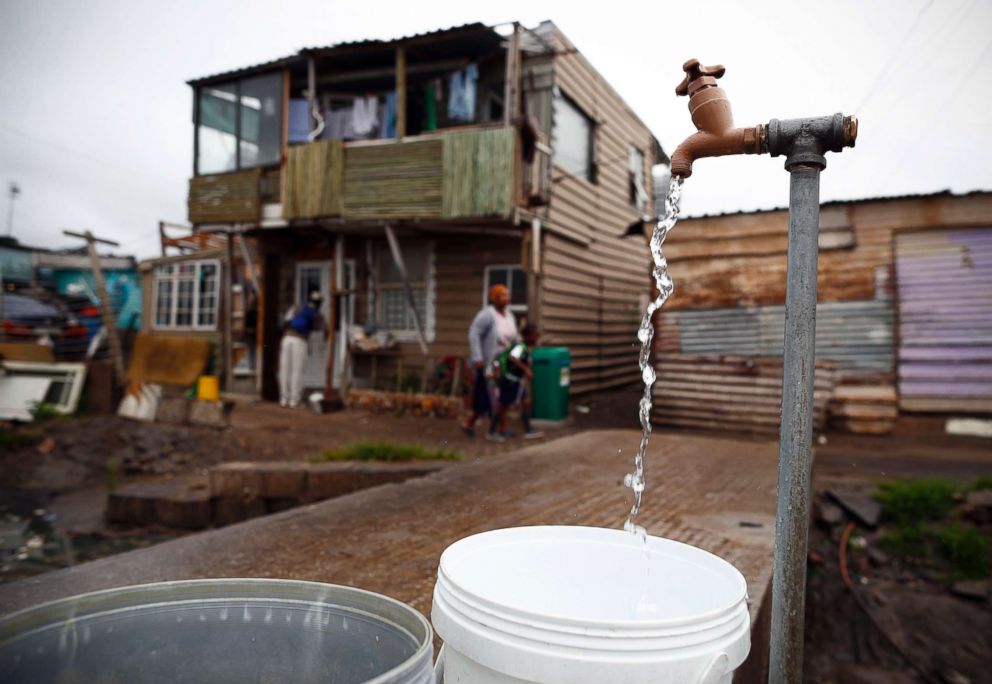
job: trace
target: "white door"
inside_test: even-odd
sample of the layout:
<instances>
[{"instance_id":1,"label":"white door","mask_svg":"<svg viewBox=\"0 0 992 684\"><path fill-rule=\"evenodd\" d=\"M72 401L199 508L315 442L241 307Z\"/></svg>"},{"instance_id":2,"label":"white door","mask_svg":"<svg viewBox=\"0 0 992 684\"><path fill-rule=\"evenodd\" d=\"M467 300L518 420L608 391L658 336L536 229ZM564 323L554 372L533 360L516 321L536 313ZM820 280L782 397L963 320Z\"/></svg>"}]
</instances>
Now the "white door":
<instances>
[{"instance_id":1,"label":"white door","mask_svg":"<svg viewBox=\"0 0 992 684\"><path fill-rule=\"evenodd\" d=\"M321 314L325 323L329 320L329 313L331 290L331 261L314 261L310 262L298 262L296 269L296 304L304 305L312 292L319 291L322 296ZM308 389L323 389L325 385L328 347L327 339L323 331L316 331L308 338L308 352L303 379L304 387Z\"/></svg>"}]
</instances>

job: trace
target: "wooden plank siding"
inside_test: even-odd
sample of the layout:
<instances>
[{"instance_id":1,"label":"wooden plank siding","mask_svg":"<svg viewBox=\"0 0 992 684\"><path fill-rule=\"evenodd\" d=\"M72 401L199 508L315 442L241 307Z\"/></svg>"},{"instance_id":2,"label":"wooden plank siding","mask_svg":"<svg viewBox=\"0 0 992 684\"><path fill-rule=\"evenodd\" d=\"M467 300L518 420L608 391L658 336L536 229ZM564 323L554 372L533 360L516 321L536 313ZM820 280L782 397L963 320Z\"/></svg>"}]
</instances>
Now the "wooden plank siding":
<instances>
[{"instance_id":1,"label":"wooden plank siding","mask_svg":"<svg viewBox=\"0 0 992 684\"><path fill-rule=\"evenodd\" d=\"M650 292L649 253L642 238L623 238L627 227L642 214L629 200L628 155L631 144L641 151L645 160L644 178L649 180L654 162L655 141L649 129L642 123L607 82L556 28L552 34L558 52L553 62L555 85L597 123L594 135L594 158L598 164L595 184L555 164L547 218L542 264L541 324L547 344L569 345L572 353L572 394L581 394L638 382L636 334L641 311ZM650 188L645 187L649 204L644 213L653 213Z\"/></svg>"},{"instance_id":2,"label":"wooden plank siding","mask_svg":"<svg viewBox=\"0 0 992 684\"><path fill-rule=\"evenodd\" d=\"M474 317L485 303L484 273L486 265L519 263L521 252L521 238L512 236L488 237L472 235L432 235L415 238L432 240L434 245L435 296L434 301L434 339L429 341L427 359L436 360L449 355L465 360L468 356L468 329ZM350 239L349 258L356 258L359 289L360 294L356 303L356 319L359 324L366 320L367 304L365 283L367 274L364 264L364 240ZM405 369L404 374L411 372L421 373L426 361L417 344L403 342L397 348ZM378 361L379 378L395 377L397 357L386 357ZM355 366L356 378L369 378L369 358L357 354ZM402 236L399 244L404 245L405 240Z\"/></svg>"},{"instance_id":3,"label":"wooden plank siding","mask_svg":"<svg viewBox=\"0 0 992 684\"><path fill-rule=\"evenodd\" d=\"M260 186L261 168L255 168L247 170L222 174L197 176L189 180L188 205L188 217L192 224L242 222L257 222L260 217L261 206L260 199Z\"/></svg>"}]
</instances>

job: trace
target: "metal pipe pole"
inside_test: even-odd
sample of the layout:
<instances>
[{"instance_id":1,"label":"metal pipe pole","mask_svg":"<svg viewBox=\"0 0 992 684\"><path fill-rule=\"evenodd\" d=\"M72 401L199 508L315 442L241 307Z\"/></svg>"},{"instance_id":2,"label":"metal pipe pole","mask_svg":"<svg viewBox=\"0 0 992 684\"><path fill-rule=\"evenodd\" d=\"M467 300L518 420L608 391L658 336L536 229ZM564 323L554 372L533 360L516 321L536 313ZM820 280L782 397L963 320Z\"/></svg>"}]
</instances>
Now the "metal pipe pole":
<instances>
[{"instance_id":1,"label":"metal pipe pole","mask_svg":"<svg viewBox=\"0 0 992 684\"><path fill-rule=\"evenodd\" d=\"M787 285L785 317L782 407L772 604L771 647L769 682L775 684L795 683L802 680L804 611L812 456L813 405L819 216L819 177L822 167L814 163L801 163L790 167L790 194Z\"/></svg>"}]
</instances>

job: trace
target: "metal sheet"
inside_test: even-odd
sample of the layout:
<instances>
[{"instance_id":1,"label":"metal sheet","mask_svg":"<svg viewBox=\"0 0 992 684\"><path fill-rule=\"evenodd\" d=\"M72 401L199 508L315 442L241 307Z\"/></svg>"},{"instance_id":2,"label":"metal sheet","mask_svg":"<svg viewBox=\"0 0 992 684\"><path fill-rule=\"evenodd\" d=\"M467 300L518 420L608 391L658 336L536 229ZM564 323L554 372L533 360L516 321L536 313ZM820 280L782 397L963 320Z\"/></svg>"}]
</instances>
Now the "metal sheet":
<instances>
[{"instance_id":1,"label":"metal sheet","mask_svg":"<svg viewBox=\"0 0 992 684\"><path fill-rule=\"evenodd\" d=\"M899 304L899 383L900 405L905 410L939 411L973 411L992 412L992 228L968 229L906 233L896 236L896 275Z\"/></svg>"},{"instance_id":2,"label":"metal sheet","mask_svg":"<svg viewBox=\"0 0 992 684\"><path fill-rule=\"evenodd\" d=\"M890 372L894 364L893 319L893 304L888 298L875 300L819 303L816 314L816 354L818 359L834 361L838 369L851 371ZM679 331L680 352L690 354L719 355L731 354L746 355L779 356L783 353L784 327L784 305L748 308L735 308L666 312L662 314L663 325L670 325Z\"/></svg>"}]
</instances>

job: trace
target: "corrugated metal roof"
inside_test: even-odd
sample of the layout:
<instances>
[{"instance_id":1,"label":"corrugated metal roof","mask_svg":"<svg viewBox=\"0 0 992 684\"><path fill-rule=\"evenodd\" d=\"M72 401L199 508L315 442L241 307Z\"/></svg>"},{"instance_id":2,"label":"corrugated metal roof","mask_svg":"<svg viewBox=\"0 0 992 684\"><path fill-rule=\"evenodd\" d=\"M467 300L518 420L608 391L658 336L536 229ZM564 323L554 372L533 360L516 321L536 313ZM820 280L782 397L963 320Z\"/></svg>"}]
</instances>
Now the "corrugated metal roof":
<instances>
[{"instance_id":1,"label":"corrugated metal roof","mask_svg":"<svg viewBox=\"0 0 992 684\"><path fill-rule=\"evenodd\" d=\"M822 202L820 206L825 207L883 201L940 197L965 197L992 193L992 190L977 190L957 194L949 189L930 193L914 193L901 195L881 196ZM774 208L729 212L683 216L681 220L728 217L728 216L751 215L784 211L788 211L788 206L774 207Z\"/></svg>"},{"instance_id":2,"label":"corrugated metal roof","mask_svg":"<svg viewBox=\"0 0 992 684\"><path fill-rule=\"evenodd\" d=\"M187 81L188 85L195 86L278 67L311 56L323 55L337 50L376 46L385 47L407 41L431 37L437 38L447 34L469 33L483 31L489 31L498 36L492 28L480 22L476 22L390 39L367 39L341 42L327 46L318 46L302 48L295 54L248 66L204 76Z\"/></svg>"}]
</instances>

